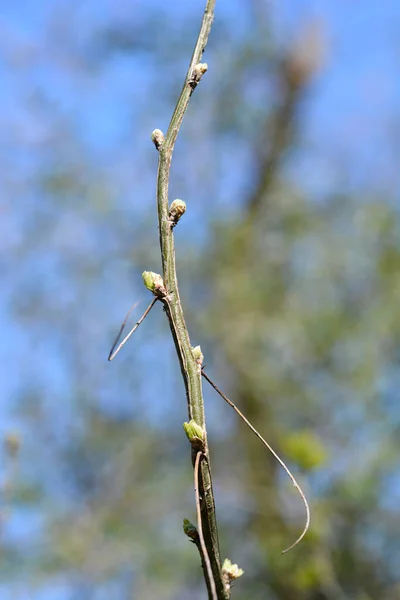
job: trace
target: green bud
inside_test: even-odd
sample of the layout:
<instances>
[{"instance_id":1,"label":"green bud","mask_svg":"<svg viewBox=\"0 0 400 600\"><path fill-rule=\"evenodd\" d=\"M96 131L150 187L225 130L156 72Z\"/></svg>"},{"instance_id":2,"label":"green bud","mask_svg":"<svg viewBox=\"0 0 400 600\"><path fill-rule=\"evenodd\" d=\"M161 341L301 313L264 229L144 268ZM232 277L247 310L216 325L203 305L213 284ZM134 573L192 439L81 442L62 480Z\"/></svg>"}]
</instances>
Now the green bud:
<instances>
[{"instance_id":1,"label":"green bud","mask_svg":"<svg viewBox=\"0 0 400 600\"><path fill-rule=\"evenodd\" d=\"M164 142L164 136L163 132L159 129L155 129L152 133L151 138L157 150L159 150L163 144Z\"/></svg>"},{"instance_id":2,"label":"green bud","mask_svg":"<svg viewBox=\"0 0 400 600\"><path fill-rule=\"evenodd\" d=\"M165 293L164 283L161 275L155 273L150 271L143 271L142 276L143 280L146 287L148 289L156 295L161 295Z\"/></svg>"},{"instance_id":3,"label":"green bud","mask_svg":"<svg viewBox=\"0 0 400 600\"><path fill-rule=\"evenodd\" d=\"M243 575L244 571L240 568L239 568L237 564L233 564L229 559L225 559L222 568L222 574L224 579L229 585L231 581L235 580Z\"/></svg>"},{"instance_id":4,"label":"green bud","mask_svg":"<svg viewBox=\"0 0 400 600\"><path fill-rule=\"evenodd\" d=\"M183 521L183 530L185 534L186 535L193 540L196 540L198 537L198 533L197 529L188 519L184 518Z\"/></svg>"},{"instance_id":5,"label":"green bud","mask_svg":"<svg viewBox=\"0 0 400 600\"><path fill-rule=\"evenodd\" d=\"M197 346L192 348L192 352L197 364L202 365L204 357L202 353L200 345Z\"/></svg>"},{"instance_id":6,"label":"green bud","mask_svg":"<svg viewBox=\"0 0 400 600\"><path fill-rule=\"evenodd\" d=\"M186 204L183 200L179 199L175 199L171 204L169 210L169 215L170 221L174 224L172 225L176 225L179 220L185 212L186 210Z\"/></svg>"},{"instance_id":7,"label":"green bud","mask_svg":"<svg viewBox=\"0 0 400 600\"><path fill-rule=\"evenodd\" d=\"M190 442L194 448L201 450L204 446L205 433L203 428L200 426L192 419L189 423L185 422L183 425L184 430Z\"/></svg>"}]
</instances>

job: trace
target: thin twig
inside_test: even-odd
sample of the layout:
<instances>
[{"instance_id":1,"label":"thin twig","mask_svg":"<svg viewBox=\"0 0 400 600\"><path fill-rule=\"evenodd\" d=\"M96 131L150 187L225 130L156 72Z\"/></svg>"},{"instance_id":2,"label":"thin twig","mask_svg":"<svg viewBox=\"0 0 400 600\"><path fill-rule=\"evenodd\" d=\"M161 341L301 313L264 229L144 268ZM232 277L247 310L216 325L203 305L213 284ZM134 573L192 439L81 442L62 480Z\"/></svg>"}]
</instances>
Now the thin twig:
<instances>
[{"instance_id":1,"label":"thin twig","mask_svg":"<svg viewBox=\"0 0 400 600\"><path fill-rule=\"evenodd\" d=\"M200 461L203 455L203 451L198 451L196 456L194 468L194 484L196 504L197 526L198 533L201 552L207 572L208 580L209 581L212 595L212 600L217 600L216 588L209 557L204 539L202 524L199 489L199 469Z\"/></svg>"},{"instance_id":2,"label":"thin twig","mask_svg":"<svg viewBox=\"0 0 400 600\"><path fill-rule=\"evenodd\" d=\"M301 534L294 543L284 550L283 549L282 554L287 552L297 545L303 538L309 528L310 522L310 511L308 503L304 493L289 469L284 462L274 450L236 406L217 386L210 378L202 369L202 375L217 392L235 411L258 438L268 449L285 471L291 480L294 486L297 490L304 504L306 512L306 524Z\"/></svg>"},{"instance_id":3,"label":"thin twig","mask_svg":"<svg viewBox=\"0 0 400 600\"><path fill-rule=\"evenodd\" d=\"M159 234L162 264L162 273L163 283L167 292L163 301L174 341L181 369L182 377L185 385L189 416L189 420L194 419L199 426L206 430L201 374L198 363L194 357L180 299L175 262L174 232L169 215L170 210L168 192L172 157L175 143L191 97L207 67L201 60L207 42L214 16L215 0L207 0L200 29L184 83L175 108L165 137L157 131L157 135L153 131L153 140L159 153L157 184L157 199ZM200 463L200 494L202 498L201 513L204 541L209 557L218 600L228 600L231 594L226 588L222 577L221 564L216 517L207 439L204 439L204 453L208 458ZM211 599L211 584L207 570L204 574ZM192 449L192 461L194 466L196 456Z\"/></svg>"},{"instance_id":4,"label":"thin twig","mask_svg":"<svg viewBox=\"0 0 400 600\"><path fill-rule=\"evenodd\" d=\"M113 359L118 353L123 346L129 339L146 317L158 299L156 296L151 302L141 317L136 323L129 333L125 337L115 350L130 315L136 306L137 306L138 302L133 305L128 312L122 324L115 340L113 344L108 357L108 361L112 361Z\"/></svg>"}]
</instances>

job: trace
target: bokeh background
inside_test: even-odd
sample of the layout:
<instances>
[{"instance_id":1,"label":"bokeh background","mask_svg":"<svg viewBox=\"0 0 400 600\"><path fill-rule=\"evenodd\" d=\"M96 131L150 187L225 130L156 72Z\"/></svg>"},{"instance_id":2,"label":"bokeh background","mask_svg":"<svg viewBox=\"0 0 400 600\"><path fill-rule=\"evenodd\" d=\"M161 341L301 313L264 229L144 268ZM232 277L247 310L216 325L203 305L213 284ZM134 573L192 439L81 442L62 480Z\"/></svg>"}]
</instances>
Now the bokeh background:
<instances>
[{"instance_id":1,"label":"bokeh background","mask_svg":"<svg viewBox=\"0 0 400 600\"><path fill-rule=\"evenodd\" d=\"M280 552L294 540L304 524L304 510L290 483L270 456L209 386L204 388L222 552L246 571L233 590L233 598L280 600L394 600L400 598L399 568L400 282L399 146L400 134L399 41L400 3L388 0L217 0L216 19L204 59L210 68L192 98L173 157L170 198L184 198L189 209L176 230L177 260L182 298L193 345L201 343L209 373L287 461L308 494L312 509L312 528L303 543L283 557ZM150 301L139 274L144 270L160 271L155 198L157 155L149 136L156 126L165 131L185 75L203 11L204 1L2 0L0 13L1 293L1 510L0 599L26 600L204 599L205 591L197 552L182 533L182 518L195 519L190 451L181 426L187 415L183 384L165 316L157 306L113 363L106 362L110 346L127 310L134 301L141 301L132 318L138 317Z\"/></svg>"}]
</instances>

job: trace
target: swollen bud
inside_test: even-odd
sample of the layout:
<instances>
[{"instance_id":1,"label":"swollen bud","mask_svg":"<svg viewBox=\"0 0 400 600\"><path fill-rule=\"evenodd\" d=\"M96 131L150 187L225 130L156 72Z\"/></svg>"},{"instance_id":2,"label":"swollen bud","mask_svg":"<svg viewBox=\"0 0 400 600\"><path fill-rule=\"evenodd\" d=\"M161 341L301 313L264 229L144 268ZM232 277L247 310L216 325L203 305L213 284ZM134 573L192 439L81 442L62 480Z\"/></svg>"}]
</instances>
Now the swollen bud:
<instances>
[{"instance_id":1,"label":"swollen bud","mask_svg":"<svg viewBox=\"0 0 400 600\"><path fill-rule=\"evenodd\" d=\"M197 529L188 519L184 518L183 521L183 530L185 534L186 535L194 541L198 539L198 533Z\"/></svg>"},{"instance_id":2,"label":"swollen bud","mask_svg":"<svg viewBox=\"0 0 400 600\"><path fill-rule=\"evenodd\" d=\"M169 208L169 218L177 223L181 217L181 216L185 214L186 210L186 203L185 201L178 198L172 202L170 207Z\"/></svg>"},{"instance_id":3,"label":"swollen bud","mask_svg":"<svg viewBox=\"0 0 400 600\"><path fill-rule=\"evenodd\" d=\"M142 276L143 280L146 287L149 290L155 295L160 296L164 296L166 293L163 280L161 275L155 273L150 271L143 271Z\"/></svg>"},{"instance_id":4,"label":"swollen bud","mask_svg":"<svg viewBox=\"0 0 400 600\"><path fill-rule=\"evenodd\" d=\"M183 427L186 434L193 448L200 450L203 450L204 446L205 434L204 429L199 425L193 419L188 423L184 421Z\"/></svg>"},{"instance_id":5,"label":"swollen bud","mask_svg":"<svg viewBox=\"0 0 400 600\"><path fill-rule=\"evenodd\" d=\"M175 226L183 214L185 213L186 209L186 204L183 200L179 199L175 199L171 204L169 210L169 219L173 227L174 226Z\"/></svg>"},{"instance_id":6,"label":"swollen bud","mask_svg":"<svg viewBox=\"0 0 400 600\"><path fill-rule=\"evenodd\" d=\"M164 142L164 136L163 132L159 129L155 129L152 133L151 138L157 150L159 150L162 146Z\"/></svg>"},{"instance_id":7,"label":"swollen bud","mask_svg":"<svg viewBox=\"0 0 400 600\"><path fill-rule=\"evenodd\" d=\"M204 357L202 353L200 345L197 346L192 348L192 352L195 360L198 365L202 365Z\"/></svg>"},{"instance_id":8,"label":"swollen bud","mask_svg":"<svg viewBox=\"0 0 400 600\"><path fill-rule=\"evenodd\" d=\"M239 568L237 564L233 564L229 559L225 559L222 568L222 576L225 584L229 590L231 582L243 575L244 571L240 568Z\"/></svg>"},{"instance_id":9,"label":"swollen bud","mask_svg":"<svg viewBox=\"0 0 400 600\"><path fill-rule=\"evenodd\" d=\"M190 82L193 87L195 87L200 81L205 72L209 69L207 63L199 63L195 65L191 74L191 78Z\"/></svg>"}]
</instances>

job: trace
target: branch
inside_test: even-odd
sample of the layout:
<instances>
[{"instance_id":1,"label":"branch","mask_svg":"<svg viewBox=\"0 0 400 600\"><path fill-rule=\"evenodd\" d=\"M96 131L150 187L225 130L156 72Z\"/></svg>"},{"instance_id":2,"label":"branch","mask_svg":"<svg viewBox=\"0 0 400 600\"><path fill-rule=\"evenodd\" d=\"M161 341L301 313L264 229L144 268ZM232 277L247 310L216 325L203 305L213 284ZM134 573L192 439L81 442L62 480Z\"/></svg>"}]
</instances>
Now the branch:
<instances>
[{"instance_id":1,"label":"branch","mask_svg":"<svg viewBox=\"0 0 400 600\"><path fill-rule=\"evenodd\" d=\"M303 502L306 513L306 522L300 536L288 547L282 551L282 555L293 548L302 540L309 528L310 522L310 509L305 495L295 478L285 463L274 450L271 446L261 435L244 415L237 407L218 387L210 378L202 368L202 375L215 390L225 401L230 406L231 406L256 436L260 440L279 463L292 481L293 485L297 490Z\"/></svg>"},{"instance_id":2,"label":"branch","mask_svg":"<svg viewBox=\"0 0 400 600\"><path fill-rule=\"evenodd\" d=\"M299 44L295 44L284 58L280 60L276 66L280 74L282 93L272 118L266 120L260 128L261 137L257 144L257 148L261 155L259 161L259 181L257 187L250 196L247 202L248 217L255 222L261 211L265 211L268 194L275 182L284 152L291 146L296 135L296 115L306 87L316 67L317 56L306 57ZM264 151L264 139L269 139L267 152ZM306 40L308 48L310 42Z\"/></svg>"},{"instance_id":3,"label":"branch","mask_svg":"<svg viewBox=\"0 0 400 600\"><path fill-rule=\"evenodd\" d=\"M116 347L121 337L123 331L126 325L128 319L133 310L137 306L138 302L133 305L128 312L122 324L114 342L111 349L108 357L108 361L112 361L124 345L129 339L132 335L137 329L149 313L158 299L156 296L151 302L143 314L130 331L118 346L116 349Z\"/></svg>"},{"instance_id":4,"label":"branch","mask_svg":"<svg viewBox=\"0 0 400 600\"><path fill-rule=\"evenodd\" d=\"M168 203L168 192L171 162L174 146L191 96L208 66L200 62L207 42L214 16L215 0L207 0L201 27L181 93L178 100L165 138L160 130L155 130L151 138L159 152L159 158L157 184L157 202L160 244L163 274L163 281L154 292L163 303L169 322L179 360L186 391L189 420L194 420L204 431L204 443L203 452L205 459L200 462L200 475L198 485L198 493L201 500L201 523L204 540L211 566L212 576L206 568L204 572L209 596L212 600L214 596L212 592L214 584L218 600L228 600L231 594L224 584L221 568L219 545L206 432L201 376L201 363L193 353L180 299L176 271L173 229L177 221L176 216ZM197 453L192 446L192 463L195 464Z\"/></svg>"},{"instance_id":5,"label":"branch","mask_svg":"<svg viewBox=\"0 0 400 600\"><path fill-rule=\"evenodd\" d=\"M215 583L212 572L211 565L204 539L202 528L201 506L199 490L199 467L202 454L201 450L197 452L194 468L194 485L196 501L197 527L199 539L200 551L204 566L205 572L211 588L210 593L213 600L217 599Z\"/></svg>"}]
</instances>

